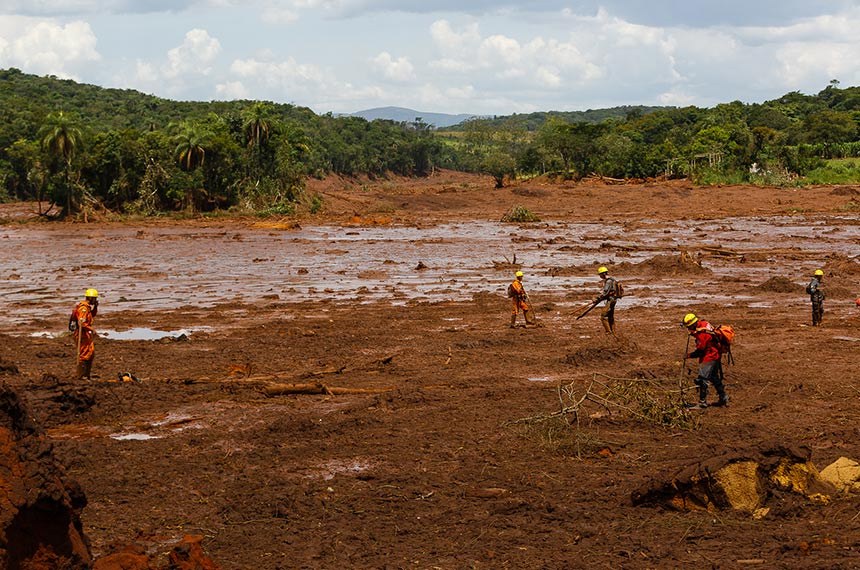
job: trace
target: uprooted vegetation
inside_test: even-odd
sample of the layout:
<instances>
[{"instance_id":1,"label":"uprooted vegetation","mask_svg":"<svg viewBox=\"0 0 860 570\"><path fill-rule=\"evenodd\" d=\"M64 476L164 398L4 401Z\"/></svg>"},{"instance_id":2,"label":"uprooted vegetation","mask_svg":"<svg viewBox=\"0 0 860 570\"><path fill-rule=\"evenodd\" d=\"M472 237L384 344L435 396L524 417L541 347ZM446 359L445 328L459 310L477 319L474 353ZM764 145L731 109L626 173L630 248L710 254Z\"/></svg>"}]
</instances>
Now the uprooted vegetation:
<instances>
[{"instance_id":1,"label":"uprooted vegetation","mask_svg":"<svg viewBox=\"0 0 860 570\"><path fill-rule=\"evenodd\" d=\"M524 223L539 222L540 218L534 213L524 206L519 205L511 208L502 216L501 221L502 222Z\"/></svg>"},{"instance_id":2,"label":"uprooted vegetation","mask_svg":"<svg viewBox=\"0 0 860 570\"><path fill-rule=\"evenodd\" d=\"M558 395L561 406L559 410L515 420L513 424L534 424L565 418L573 429L583 429L604 418L623 418L676 429L694 430L699 428L699 417L690 411L684 400L684 389L671 384L670 380L660 381L638 378L613 378L600 374L594 374L591 380L586 383L576 382L558 387Z\"/></svg>"}]
</instances>

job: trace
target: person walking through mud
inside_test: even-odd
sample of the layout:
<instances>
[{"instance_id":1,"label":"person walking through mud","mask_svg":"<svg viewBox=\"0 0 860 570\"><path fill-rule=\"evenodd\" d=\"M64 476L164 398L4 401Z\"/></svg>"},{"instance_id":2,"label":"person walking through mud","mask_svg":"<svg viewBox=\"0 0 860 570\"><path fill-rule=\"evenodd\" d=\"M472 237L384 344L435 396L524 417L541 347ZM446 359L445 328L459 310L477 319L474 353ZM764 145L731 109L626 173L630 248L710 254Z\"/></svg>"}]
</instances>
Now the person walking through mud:
<instances>
[{"instance_id":1,"label":"person walking through mud","mask_svg":"<svg viewBox=\"0 0 860 570\"><path fill-rule=\"evenodd\" d=\"M699 394L699 403L689 407L693 409L704 409L708 407L707 401L708 383L713 385L718 395L718 401L712 406L727 406L728 398L725 391L721 359L722 355L714 327L708 322L698 318L694 313L687 313L680 324L686 328L695 341L695 350L686 355L686 358L699 358L699 371L694 383L698 386Z\"/></svg>"},{"instance_id":2,"label":"person walking through mud","mask_svg":"<svg viewBox=\"0 0 860 570\"><path fill-rule=\"evenodd\" d=\"M604 308L601 314L601 323L607 335L615 335L615 308L617 301L621 296L620 288L617 280L610 276L608 268L602 265L598 270L598 274L603 283L603 287L601 293L594 301L595 305L602 301L606 301Z\"/></svg>"},{"instance_id":3,"label":"person walking through mud","mask_svg":"<svg viewBox=\"0 0 860 570\"><path fill-rule=\"evenodd\" d=\"M70 317L68 327L74 338L77 348L77 363L76 376L77 380L90 379L94 357L94 341L95 333L93 327L93 322L98 310L98 291L91 288L85 291L85 299L76 304Z\"/></svg>"},{"instance_id":4,"label":"person walking through mud","mask_svg":"<svg viewBox=\"0 0 860 570\"><path fill-rule=\"evenodd\" d=\"M533 318L531 315L531 306L529 302L529 298L522 282L524 275L522 271L517 271L513 282L508 286L507 293L508 297L512 299L512 313L510 323L510 328L515 328L518 314L521 309L525 320L525 325L534 324Z\"/></svg>"},{"instance_id":5,"label":"person walking through mud","mask_svg":"<svg viewBox=\"0 0 860 570\"><path fill-rule=\"evenodd\" d=\"M806 291L810 296L812 307L812 326L820 326L824 312L823 303L825 298L825 294L822 286L822 282L824 274L823 270L819 269L814 272L812 279L806 287Z\"/></svg>"}]
</instances>

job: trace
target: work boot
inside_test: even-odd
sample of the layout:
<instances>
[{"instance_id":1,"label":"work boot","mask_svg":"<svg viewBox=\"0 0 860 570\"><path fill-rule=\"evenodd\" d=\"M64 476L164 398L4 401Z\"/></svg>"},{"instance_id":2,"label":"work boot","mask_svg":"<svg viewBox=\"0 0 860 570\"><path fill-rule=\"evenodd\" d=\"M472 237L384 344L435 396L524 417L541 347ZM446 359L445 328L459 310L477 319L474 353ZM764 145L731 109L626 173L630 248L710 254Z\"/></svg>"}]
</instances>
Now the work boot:
<instances>
[{"instance_id":1,"label":"work boot","mask_svg":"<svg viewBox=\"0 0 860 570\"><path fill-rule=\"evenodd\" d=\"M687 404L686 407L687 409L696 410L700 410L705 409L709 406L708 405L706 401L702 400L703 401L700 401L696 404Z\"/></svg>"},{"instance_id":2,"label":"work boot","mask_svg":"<svg viewBox=\"0 0 860 570\"><path fill-rule=\"evenodd\" d=\"M91 380L91 373L92 369L93 361L92 359L81 362L83 370L83 375L86 380Z\"/></svg>"},{"instance_id":3,"label":"work boot","mask_svg":"<svg viewBox=\"0 0 860 570\"><path fill-rule=\"evenodd\" d=\"M516 321L517 317L516 315L512 315L510 322L510 328L515 328L516 326Z\"/></svg>"},{"instance_id":4,"label":"work boot","mask_svg":"<svg viewBox=\"0 0 860 570\"><path fill-rule=\"evenodd\" d=\"M613 334L612 330L609 323L605 320L601 320L601 322L605 331L605 334L609 335Z\"/></svg>"},{"instance_id":5,"label":"work boot","mask_svg":"<svg viewBox=\"0 0 860 570\"><path fill-rule=\"evenodd\" d=\"M720 394L718 401L711 406L715 407L723 407L728 405L729 399L727 395L723 394L721 396Z\"/></svg>"}]
</instances>

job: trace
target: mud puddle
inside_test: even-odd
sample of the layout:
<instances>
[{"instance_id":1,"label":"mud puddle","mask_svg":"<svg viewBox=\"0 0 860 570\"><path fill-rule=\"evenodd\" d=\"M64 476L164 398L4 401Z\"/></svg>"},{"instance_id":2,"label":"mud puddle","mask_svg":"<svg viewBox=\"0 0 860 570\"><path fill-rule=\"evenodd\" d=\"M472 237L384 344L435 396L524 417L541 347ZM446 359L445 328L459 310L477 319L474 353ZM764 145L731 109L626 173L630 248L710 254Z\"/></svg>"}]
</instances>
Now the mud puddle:
<instances>
[{"instance_id":1,"label":"mud puddle","mask_svg":"<svg viewBox=\"0 0 860 570\"><path fill-rule=\"evenodd\" d=\"M496 270L493 263L516 259L526 274L526 287L534 293L552 295L579 291L589 296L599 284L592 271L598 264L639 263L656 255L709 246L749 251L797 249L798 255L821 257L830 251L856 256L860 251L860 227L849 218L810 219L799 217L731 218L700 223L645 220L634 224L552 222L523 226L484 221L442 224L424 228L408 226L360 227L314 226L286 232L251 228L144 228L46 229L0 227L0 238L5 239L6 251L0 266L0 292L8 302L23 309L0 315L0 324L17 325L66 313L85 288L96 287L102 295L101 312L163 310L181 307L208 308L234 299L282 302L327 300L369 303L385 299L400 304L415 301L467 300L479 292L503 295L512 270ZM739 276L762 280L770 276L772 264L738 263L733 259L708 258L702 263L717 276ZM673 301L653 286L646 294L634 294L636 285L650 286L659 276L626 278L632 293L624 302L629 306ZM136 329L132 331L110 331L104 336L118 340L156 340L183 332ZM96 256L89 246L95 239L100 243ZM564 274L552 273L554 268L569 268Z\"/></svg>"}]
</instances>

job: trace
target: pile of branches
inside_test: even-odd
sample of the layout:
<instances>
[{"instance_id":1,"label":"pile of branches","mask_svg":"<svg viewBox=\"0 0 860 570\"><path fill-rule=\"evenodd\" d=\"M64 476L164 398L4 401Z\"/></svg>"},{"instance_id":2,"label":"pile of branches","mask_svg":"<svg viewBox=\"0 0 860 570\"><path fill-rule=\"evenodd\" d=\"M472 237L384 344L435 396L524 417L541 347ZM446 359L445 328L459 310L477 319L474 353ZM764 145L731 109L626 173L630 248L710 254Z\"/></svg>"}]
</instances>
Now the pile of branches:
<instances>
[{"instance_id":1,"label":"pile of branches","mask_svg":"<svg viewBox=\"0 0 860 570\"><path fill-rule=\"evenodd\" d=\"M675 429L690 430L698 429L700 416L691 412L687 407L683 397L684 390L676 387L668 389L656 380L637 378L613 378L595 373L592 380L586 384L574 383L559 386L558 391L560 410L520 419L511 423L516 424L533 424L564 417L568 423L580 427L583 423L606 417L628 418Z\"/></svg>"}]
</instances>

